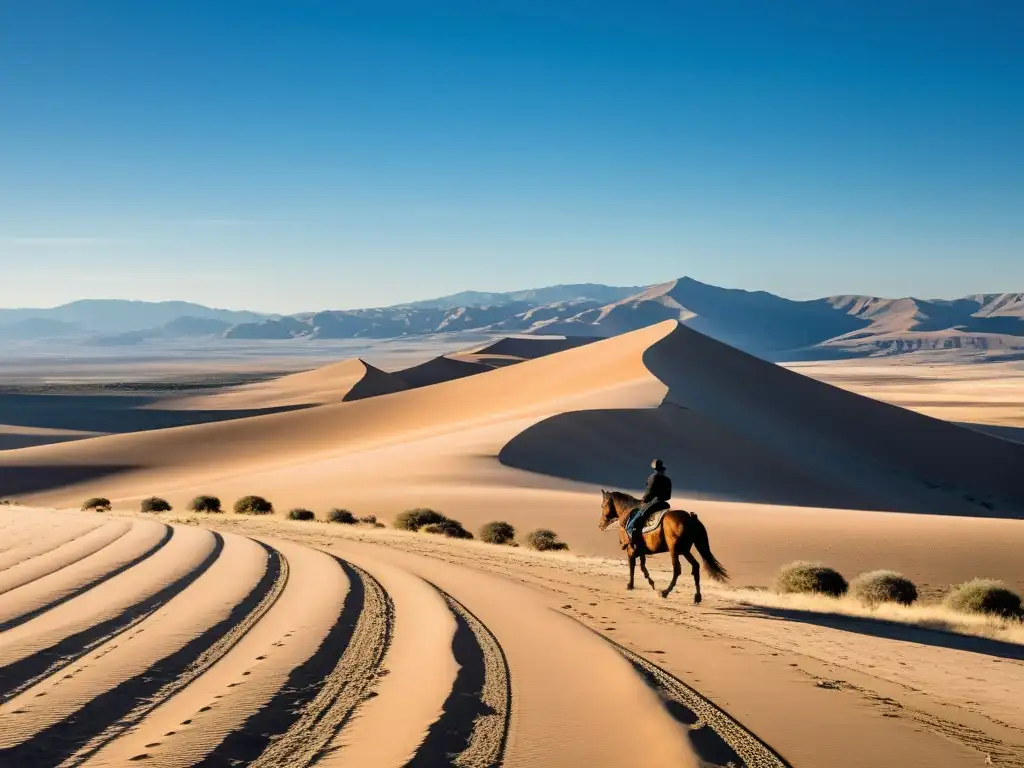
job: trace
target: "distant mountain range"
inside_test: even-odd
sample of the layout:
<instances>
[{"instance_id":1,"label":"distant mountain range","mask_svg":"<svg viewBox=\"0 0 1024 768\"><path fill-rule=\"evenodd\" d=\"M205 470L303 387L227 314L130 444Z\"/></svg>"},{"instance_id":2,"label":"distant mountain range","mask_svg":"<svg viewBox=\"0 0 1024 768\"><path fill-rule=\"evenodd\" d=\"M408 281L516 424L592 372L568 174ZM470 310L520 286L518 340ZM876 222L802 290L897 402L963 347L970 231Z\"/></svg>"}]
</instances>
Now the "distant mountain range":
<instances>
[{"instance_id":1,"label":"distant mountain range","mask_svg":"<svg viewBox=\"0 0 1024 768\"><path fill-rule=\"evenodd\" d=\"M1024 293L982 294L952 300L892 299L869 296L836 296L806 301L789 300L766 292L721 288L686 278L648 287L620 287L592 284L557 286L506 293L465 292L430 300L375 309L331 310L284 316L216 309L183 302L81 301L51 309L0 310L0 339L73 341L103 345L129 345L178 339L238 339L257 340L387 338L474 330L506 334L541 334L598 337L612 336L671 318L743 350L774 360L822 359L912 352L919 350L955 350L1024 356Z\"/></svg>"}]
</instances>

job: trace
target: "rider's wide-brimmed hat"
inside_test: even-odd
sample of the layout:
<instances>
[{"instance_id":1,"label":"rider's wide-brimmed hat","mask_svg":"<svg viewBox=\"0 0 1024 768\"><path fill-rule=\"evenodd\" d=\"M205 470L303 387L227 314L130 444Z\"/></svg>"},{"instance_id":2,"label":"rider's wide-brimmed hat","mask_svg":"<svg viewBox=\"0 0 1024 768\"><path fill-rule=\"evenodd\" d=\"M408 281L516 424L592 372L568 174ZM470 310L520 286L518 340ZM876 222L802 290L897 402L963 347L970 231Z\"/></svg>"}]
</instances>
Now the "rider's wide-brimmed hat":
<instances>
[{"instance_id":1,"label":"rider's wide-brimmed hat","mask_svg":"<svg viewBox=\"0 0 1024 768\"><path fill-rule=\"evenodd\" d=\"M664 470L665 466L661 459L656 459L652 462L651 467L656 470Z\"/></svg>"}]
</instances>

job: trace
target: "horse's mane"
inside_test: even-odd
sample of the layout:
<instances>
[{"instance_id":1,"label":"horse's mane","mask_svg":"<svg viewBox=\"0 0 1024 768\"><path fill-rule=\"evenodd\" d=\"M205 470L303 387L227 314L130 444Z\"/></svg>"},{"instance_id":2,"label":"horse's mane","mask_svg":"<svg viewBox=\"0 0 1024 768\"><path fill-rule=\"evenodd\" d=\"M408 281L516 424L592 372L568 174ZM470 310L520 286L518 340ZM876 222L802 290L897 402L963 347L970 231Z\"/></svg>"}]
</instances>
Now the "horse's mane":
<instances>
[{"instance_id":1,"label":"horse's mane","mask_svg":"<svg viewBox=\"0 0 1024 768\"><path fill-rule=\"evenodd\" d=\"M638 503L642 500L627 493L617 491L613 491L609 494L614 500L622 502L633 503Z\"/></svg>"}]
</instances>

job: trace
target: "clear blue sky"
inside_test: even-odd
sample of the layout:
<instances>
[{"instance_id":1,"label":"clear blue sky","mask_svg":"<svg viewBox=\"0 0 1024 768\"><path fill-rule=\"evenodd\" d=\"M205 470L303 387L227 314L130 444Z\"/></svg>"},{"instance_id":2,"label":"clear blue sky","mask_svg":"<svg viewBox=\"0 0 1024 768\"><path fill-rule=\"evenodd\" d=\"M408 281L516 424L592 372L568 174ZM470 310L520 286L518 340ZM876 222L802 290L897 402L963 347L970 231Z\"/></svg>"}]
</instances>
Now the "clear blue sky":
<instances>
[{"instance_id":1,"label":"clear blue sky","mask_svg":"<svg viewBox=\"0 0 1024 768\"><path fill-rule=\"evenodd\" d=\"M835 293L936 296L1024 289L1024 8L1017 0L889 2L862 0L643 2L497 0L457 2L227 1L36 0L0 3L0 306L51 305L80 297L171 298L273 311L378 305L469 289L504 290L564 282L650 283L682 276L802 298Z\"/></svg>"}]
</instances>

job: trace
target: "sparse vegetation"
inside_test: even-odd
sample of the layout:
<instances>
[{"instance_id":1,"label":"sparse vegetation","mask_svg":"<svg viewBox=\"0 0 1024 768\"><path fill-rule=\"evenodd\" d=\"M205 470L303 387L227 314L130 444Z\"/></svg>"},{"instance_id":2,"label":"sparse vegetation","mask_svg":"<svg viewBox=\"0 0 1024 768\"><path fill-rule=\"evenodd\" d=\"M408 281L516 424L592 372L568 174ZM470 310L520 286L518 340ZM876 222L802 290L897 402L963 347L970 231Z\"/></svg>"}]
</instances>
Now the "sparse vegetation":
<instances>
[{"instance_id":1,"label":"sparse vegetation","mask_svg":"<svg viewBox=\"0 0 1024 768\"><path fill-rule=\"evenodd\" d=\"M110 500L102 497L94 497L85 501L81 508L84 511L109 512L112 507Z\"/></svg>"},{"instance_id":2,"label":"sparse vegetation","mask_svg":"<svg viewBox=\"0 0 1024 768\"><path fill-rule=\"evenodd\" d=\"M515 545L515 530L513 526L507 522L503 521L493 521L487 523L481 527L479 537L482 542L498 545Z\"/></svg>"},{"instance_id":3,"label":"sparse vegetation","mask_svg":"<svg viewBox=\"0 0 1024 768\"><path fill-rule=\"evenodd\" d=\"M192 500L189 508L191 512L208 513L220 513L223 511L220 499L214 496L204 495L199 495Z\"/></svg>"},{"instance_id":4,"label":"sparse vegetation","mask_svg":"<svg viewBox=\"0 0 1024 768\"><path fill-rule=\"evenodd\" d=\"M568 550L568 546L565 542L559 541L556 533L549 529L538 529L527 534L526 539L527 546L535 550L543 552L550 551L559 551Z\"/></svg>"},{"instance_id":5,"label":"sparse vegetation","mask_svg":"<svg viewBox=\"0 0 1024 768\"><path fill-rule=\"evenodd\" d=\"M445 536L450 538L463 539L473 539L473 535L465 529L459 521L451 519L446 519L440 522L429 524L422 527L422 531L426 533Z\"/></svg>"},{"instance_id":6,"label":"sparse vegetation","mask_svg":"<svg viewBox=\"0 0 1024 768\"><path fill-rule=\"evenodd\" d=\"M234 512L238 514L257 515L272 514L274 510L272 503L262 497L254 495L248 495L237 500L234 505Z\"/></svg>"},{"instance_id":7,"label":"sparse vegetation","mask_svg":"<svg viewBox=\"0 0 1024 768\"><path fill-rule=\"evenodd\" d=\"M396 518L394 522L394 527L399 530L418 531L425 526L443 523L448 519L442 514L434 510L426 508L416 508L400 513Z\"/></svg>"},{"instance_id":8,"label":"sparse vegetation","mask_svg":"<svg viewBox=\"0 0 1024 768\"><path fill-rule=\"evenodd\" d=\"M366 515L358 518L358 522L362 524L377 526L382 526L375 515Z\"/></svg>"},{"instance_id":9,"label":"sparse vegetation","mask_svg":"<svg viewBox=\"0 0 1024 768\"><path fill-rule=\"evenodd\" d=\"M979 578L966 582L955 587L945 599L944 604L951 609L966 613L986 614L1009 618L1024 618L1021 596L1007 587L1001 581Z\"/></svg>"},{"instance_id":10,"label":"sparse vegetation","mask_svg":"<svg viewBox=\"0 0 1024 768\"><path fill-rule=\"evenodd\" d=\"M315 513L309 509L303 508L292 508L287 514L287 519L291 520L306 521L312 521L316 519Z\"/></svg>"},{"instance_id":11,"label":"sparse vegetation","mask_svg":"<svg viewBox=\"0 0 1024 768\"><path fill-rule=\"evenodd\" d=\"M776 591L783 593L790 593L819 594L840 597L847 593L849 585L843 576L833 569L819 563L798 561L786 566L781 569L776 579Z\"/></svg>"},{"instance_id":12,"label":"sparse vegetation","mask_svg":"<svg viewBox=\"0 0 1024 768\"><path fill-rule=\"evenodd\" d=\"M335 523L353 525L358 522L354 514L349 510L341 508L336 508L329 511L326 518L328 522Z\"/></svg>"},{"instance_id":13,"label":"sparse vegetation","mask_svg":"<svg viewBox=\"0 0 1024 768\"><path fill-rule=\"evenodd\" d=\"M141 513L159 513L172 511L172 507L168 501L162 498L153 496L145 499L141 502L140 509Z\"/></svg>"},{"instance_id":14,"label":"sparse vegetation","mask_svg":"<svg viewBox=\"0 0 1024 768\"><path fill-rule=\"evenodd\" d=\"M869 605L877 605L883 603L898 603L904 605L910 605L916 601L918 596L917 589L913 582L896 572L887 570L878 570L859 575L850 585L850 590L854 597Z\"/></svg>"}]
</instances>

